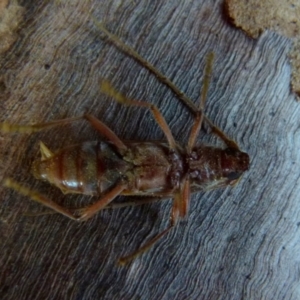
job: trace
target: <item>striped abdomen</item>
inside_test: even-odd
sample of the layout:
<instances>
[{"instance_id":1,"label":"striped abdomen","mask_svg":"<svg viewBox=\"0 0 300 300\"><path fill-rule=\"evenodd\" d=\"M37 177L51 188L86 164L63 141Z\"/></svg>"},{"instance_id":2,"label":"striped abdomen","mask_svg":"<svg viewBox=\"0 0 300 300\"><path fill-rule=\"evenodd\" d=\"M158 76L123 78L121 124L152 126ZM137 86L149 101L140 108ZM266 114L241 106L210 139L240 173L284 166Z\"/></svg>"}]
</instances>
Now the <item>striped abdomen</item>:
<instances>
[{"instance_id":1,"label":"striped abdomen","mask_svg":"<svg viewBox=\"0 0 300 300\"><path fill-rule=\"evenodd\" d=\"M33 173L36 178L46 180L59 188L65 193L78 193L90 195L97 195L112 187L131 166L121 158L110 145L102 141L98 142L88 142L63 149L46 159L34 162L32 169Z\"/></svg>"}]
</instances>

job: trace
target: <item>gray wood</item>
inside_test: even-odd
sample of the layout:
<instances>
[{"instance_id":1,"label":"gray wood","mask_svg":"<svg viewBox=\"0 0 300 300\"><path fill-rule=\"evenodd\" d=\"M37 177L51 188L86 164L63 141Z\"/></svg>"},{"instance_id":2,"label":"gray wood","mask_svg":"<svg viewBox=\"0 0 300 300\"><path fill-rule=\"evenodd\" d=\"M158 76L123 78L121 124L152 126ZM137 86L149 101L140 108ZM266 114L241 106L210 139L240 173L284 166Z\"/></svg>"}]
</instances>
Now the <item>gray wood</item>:
<instances>
[{"instance_id":1,"label":"gray wood","mask_svg":"<svg viewBox=\"0 0 300 300\"><path fill-rule=\"evenodd\" d=\"M271 32L264 33L258 40L250 39L229 24L223 13L223 1L91 1L21 1L27 10L17 43L1 60L1 85L0 122L7 121L18 123L42 122L92 112L124 139L146 140L163 139L162 133L147 110L122 107L99 91L99 79L109 79L117 89L134 98L146 100L157 105L165 116L177 140L186 143L192 120L191 112L163 85L137 63L104 40L92 21L92 14L165 74L195 102L199 97L206 54L212 50L216 56L206 109L206 114L251 156L251 167L236 187L193 195L190 208L189 217L148 252L123 268L115 264L119 257L129 253L167 226L171 205L170 201L142 206L104 211L85 223L77 223L57 214L30 216L24 214L48 211L44 207L8 189L0 188L0 291L1 299L300 299L300 242L300 184L300 134L299 125L300 107L289 90L290 68L288 60L290 41ZM97 134L84 121L76 124L31 135L0 133L0 180L8 176L44 193L57 202L70 206L83 205L94 200L85 196L62 195L60 191L44 183L36 181L30 173L30 164L38 152L38 141L43 140L53 151L69 144L98 138ZM198 139L218 146L219 141L213 137L202 135Z\"/></svg>"}]
</instances>

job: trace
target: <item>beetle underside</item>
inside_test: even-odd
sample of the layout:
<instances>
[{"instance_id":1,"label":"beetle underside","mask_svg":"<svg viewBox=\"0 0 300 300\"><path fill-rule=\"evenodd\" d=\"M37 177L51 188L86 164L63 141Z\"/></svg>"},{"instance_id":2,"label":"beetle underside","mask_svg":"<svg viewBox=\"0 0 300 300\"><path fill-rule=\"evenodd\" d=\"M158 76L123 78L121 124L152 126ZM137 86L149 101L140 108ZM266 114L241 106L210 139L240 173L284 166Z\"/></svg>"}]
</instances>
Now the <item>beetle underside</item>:
<instances>
[{"instance_id":1,"label":"beetle underside","mask_svg":"<svg viewBox=\"0 0 300 300\"><path fill-rule=\"evenodd\" d=\"M37 192L23 186L9 178L4 180L4 185L17 191L74 220L82 221L91 217L111 203L119 195L138 195L154 197L173 197L173 203L170 224L167 228L135 252L119 260L124 264L148 249L174 226L179 218L185 217L188 211L190 193L202 190L208 190L235 184L241 176L249 167L249 156L240 150L237 144L229 138L205 116L203 112L208 90L209 79L212 69L213 53L209 54L205 74L203 89L199 106L197 107L171 82L152 66L146 62L131 49L128 53L154 74L176 94L187 106L193 110L195 117L187 145L183 149L175 140L168 125L159 110L152 104L142 101L131 100L115 90L108 82L104 81L101 87L103 92L111 96L118 102L122 104L148 108L152 113L157 123L165 135L167 142L130 142L121 140L114 132L98 119L91 115L32 125L17 125L5 123L0 124L0 130L8 132L34 132L57 126L61 126L82 119L86 120L108 141L90 142L62 149L54 153L41 143L41 158L35 161L32 168L35 177L44 180L61 189L63 193L78 193L90 195L97 195L101 198L93 204L82 209L73 211L58 204ZM197 146L196 139L201 128L203 121L206 121L216 135L224 141L226 148L222 149L203 145ZM125 52L128 47L111 34L101 25L97 24L98 28L107 35L110 41L117 46L121 44Z\"/></svg>"}]
</instances>

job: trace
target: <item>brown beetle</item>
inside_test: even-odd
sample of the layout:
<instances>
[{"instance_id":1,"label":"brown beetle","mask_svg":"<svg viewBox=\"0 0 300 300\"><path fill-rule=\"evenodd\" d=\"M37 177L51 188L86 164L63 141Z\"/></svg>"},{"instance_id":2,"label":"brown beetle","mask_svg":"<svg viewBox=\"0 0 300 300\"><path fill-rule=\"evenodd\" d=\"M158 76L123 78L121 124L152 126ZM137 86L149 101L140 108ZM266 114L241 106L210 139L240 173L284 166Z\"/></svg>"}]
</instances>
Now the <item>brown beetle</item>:
<instances>
[{"instance_id":1,"label":"brown beetle","mask_svg":"<svg viewBox=\"0 0 300 300\"><path fill-rule=\"evenodd\" d=\"M89 114L79 117L32 125L17 125L5 123L0 124L0 130L6 132L24 132L31 133L56 126L60 126L81 119L86 119L107 141L88 142L68 147L53 153L42 143L40 144L41 158L35 161L32 167L33 174L36 178L44 180L61 189L63 193L77 193L101 197L95 203L85 208L73 211L58 204L37 192L23 186L9 178L4 180L4 185L17 191L74 220L82 221L87 219L107 206L119 195L135 195L157 198L173 197L173 203L170 226L132 254L120 259L120 263L124 264L149 248L172 228L178 219L187 215L191 192L204 191L235 184L241 176L249 167L249 155L241 151L236 143L230 139L205 116L203 112L212 66L213 54L209 54L205 72L204 86L202 92L199 109L172 83L158 71L130 48L122 43L118 38L110 34L103 26L98 24L99 28L105 33L114 44L136 59L151 71L164 83L187 105L195 112L195 120L191 130L187 146L183 147L178 144L173 137L169 127L157 107L147 102L132 100L119 93L106 81L102 82L102 91L113 97L118 102L126 105L144 107L150 109L157 123L164 133L167 142L141 142L123 141L101 121ZM196 145L196 138L204 120L209 124L213 132L223 140L227 147L223 149L204 145Z\"/></svg>"}]
</instances>

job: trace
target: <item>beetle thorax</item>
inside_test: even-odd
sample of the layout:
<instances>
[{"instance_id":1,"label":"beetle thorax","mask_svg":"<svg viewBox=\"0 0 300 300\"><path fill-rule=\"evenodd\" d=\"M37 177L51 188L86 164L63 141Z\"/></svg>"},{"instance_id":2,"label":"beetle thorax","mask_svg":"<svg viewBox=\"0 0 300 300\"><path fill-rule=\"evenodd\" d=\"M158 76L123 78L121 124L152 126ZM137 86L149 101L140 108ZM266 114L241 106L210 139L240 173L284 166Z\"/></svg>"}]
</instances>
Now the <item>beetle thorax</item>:
<instances>
[{"instance_id":1,"label":"beetle thorax","mask_svg":"<svg viewBox=\"0 0 300 300\"><path fill-rule=\"evenodd\" d=\"M168 157L171 165L171 168L169 174L170 185L175 189L178 189L180 186L180 184L185 173L185 166L183 157L179 153L172 150L171 150Z\"/></svg>"}]
</instances>

